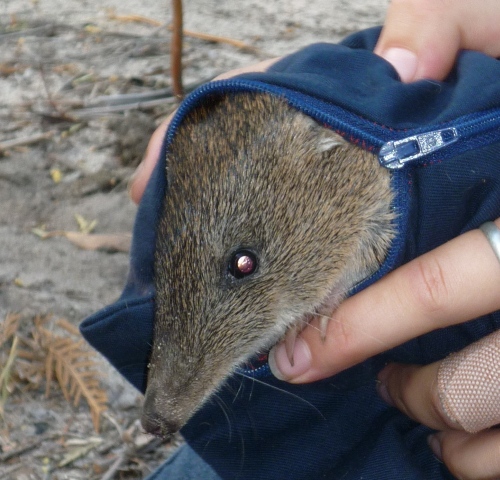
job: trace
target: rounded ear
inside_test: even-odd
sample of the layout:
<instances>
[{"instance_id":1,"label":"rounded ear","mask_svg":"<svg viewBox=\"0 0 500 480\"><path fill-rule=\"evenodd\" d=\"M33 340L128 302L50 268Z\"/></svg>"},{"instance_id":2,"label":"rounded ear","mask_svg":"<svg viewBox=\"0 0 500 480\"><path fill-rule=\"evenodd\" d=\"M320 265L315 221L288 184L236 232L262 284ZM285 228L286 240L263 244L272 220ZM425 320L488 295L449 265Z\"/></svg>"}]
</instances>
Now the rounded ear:
<instances>
[{"instance_id":1,"label":"rounded ear","mask_svg":"<svg viewBox=\"0 0 500 480\"><path fill-rule=\"evenodd\" d=\"M329 129L322 127L317 128L319 132L317 146L320 153L326 152L338 147L344 146L348 146L349 144L345 139L336 133Z\"/></svg>"},{"instance_id":2,"label":"rounded ear","mask_svg":"<svg viewBox=\"0 0 500 480\"><path fill-rule=\"evenodd\" d=\"M327 152L338 147L351 145L344 138L330 129L324 127L307 115L301 113L297 117L297 127L308 129L314 132L314 136L317 148L319 153Z\"/></svg>"}]
</instances>

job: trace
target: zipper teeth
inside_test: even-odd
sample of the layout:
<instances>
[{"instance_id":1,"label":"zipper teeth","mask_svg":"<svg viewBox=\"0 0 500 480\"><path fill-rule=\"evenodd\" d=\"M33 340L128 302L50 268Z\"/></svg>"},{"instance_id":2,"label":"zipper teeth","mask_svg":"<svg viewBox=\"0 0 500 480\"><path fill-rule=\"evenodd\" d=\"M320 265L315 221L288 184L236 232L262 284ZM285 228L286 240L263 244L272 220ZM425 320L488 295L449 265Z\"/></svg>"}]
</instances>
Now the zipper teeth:
<instances>
[{"instance_id":1,"label":"zipper teeth","mask_svg":"<svg viewBox=\"0 0 500 480\"><path fill-rule=\"evenodd\" d=\"M284 87L280 87L263 83L256 80L221 80L208 83L200 87L188 96L185 102L180 105L178 111L169 127L167 135L169 144L173 135L179 125L187 112L195 105L197 101L207 93L216 92L219 87L223 87L225 92L234 92L249 91L263 93L276 94L281 96L288 101L288 103L306 114L316 119L320 122L326 123L336 130L343 133L347 140L351 138L358 141L362 138L363 144L366 148L380 148L384 142L383 139L358 126L354 127L347 121L340 120L332 114L325 113L318 107L299 105L293 99L286 96L286 91L294 95L303 95L305 99L308 95L298 92L294 92ZM344 110L348 114L355 118L359 117ZM318 103L326 103L321 100L317 100Z\"/></svg>"},{"instance_id":2,"label":"zipper teeth","mask_svg":"<svg viewBox=\"0 0 500 480\"><path fill-rule=\"evenodd\" d=\"M325 102L316 99L318 107L311 106L311 102L304 102L300 105L296 104L293 97L298 94L307 99L307 95L299 92L293 92L287 88L263 83L257 80L246 80L236 79L234 80L221 80L208 83L200 87L188 96L186 100L181 105L169 128L166 138L169 144L175 131L185 115L193 106L196 102L208 92L217 92L218 88L223 87L226 92L248 91L275 94L285 97L291 105L321 122L326 123L343 134L348 140L363 141L363 146L368 149L372 148L379 149L388 141L403 140L408 136L419 135L434 131L454 127L458 133L458 140L464 140L477 133L483 133L485 128L492 129L500 125L500 108L495 108L482 114L479 118L468 118L462 117L462 122L454 125L449 122L426 129L392 130L392 139L386 139L388 130L380 126L381 132L379 136L365 128L350 125L348 121L340 120L333 114L324 113L320 108L319 104ZM286 96L287 91L292 94L292 99ZM361 117L351 114L353 119L360 119ZM338 108L348 114L350 113L339 107Z\"/></svg>"},{"instance_id":3,"label":"zipper teeth","mask_svg":"<svg viewBox=\"0 0 500 480\"><path fill-rule=\"evenodd\" d=\"M492 131L500 128L500 108L478 114L475 118L463 117L453 123L449 122L433 130L419 131L403 138L386 142L379 151L379 161L382 166L392 170L401 168L408 164L419 163L422 159L426 159L435 152L447 149L457 142L464 142L477 141L489 144L495 139L488 141L487 134ZM472 148L465 143L462 150L466 151ZM455 150L449 150L443 155L447 156Z\"/></svg>"},{"instance_id":4,"label":"zipper teeth","mask_svg":"<svg viewBox=\"0 0 500 480\"><path fill-rule=\"evenodd\" d=\"M471 119L463 125L456 127L460 135L462 134L468 136L470 136L476 133L481 133L484 131L484 127L490 124L492 124L489 129L493 129L497 126L500 126L500 109L495 109L494 111L485 113L480 119Z\"/></svg>"},{"instance_id":5,"label":"zipper teeth","mask_svg":"<svg viewBox=\"0 0 500 480\"><path fill-rule=\"evenodd\" d=\"M255 376L257 377L265 374L269 374L270 372L270 368L268 363L266 359L266 363L255 369L248 369L242 368L241 371L242 372L247 375L251 376Z\"/></svg>"},{"instance_id":6,"label":"zipper teeth","mask_svg":"<svg viewBox=\"0 0 500 480\"><path fill-rule=\"evenodd\" d=\"M353 128L345 122L340 121L331 115L325 114L317 109L309 109L308 107L300 109L306 114L310 116L315 117L325 123L327 123L349 134L358 140L363 136L363 141L367 146L377 148L381 147L384 142L366 131L362 130L359 128Z\"/></svg>"}]
</instances>

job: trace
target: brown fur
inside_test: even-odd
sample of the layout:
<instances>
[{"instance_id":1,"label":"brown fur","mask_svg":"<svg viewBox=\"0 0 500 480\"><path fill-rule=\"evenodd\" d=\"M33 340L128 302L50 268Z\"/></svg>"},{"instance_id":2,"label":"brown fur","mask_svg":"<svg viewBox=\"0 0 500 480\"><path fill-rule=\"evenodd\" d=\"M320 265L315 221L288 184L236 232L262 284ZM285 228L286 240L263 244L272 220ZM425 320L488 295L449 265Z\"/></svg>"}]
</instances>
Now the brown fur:
<instances>
[{"instance_id":1,"label":"brown fur","mask_svg":"<svg viewBox=\"0 0 500 480\"><path fill-rule=\"evenodd\" d=\"M155 328L143 421L145 429L164 436L178 430L239 364L256 352L269 348L281 338L287 330L327 303L330 310L336 306L348 289L377 268L384 258L393 234L389 172L380 167L372 154L351 145L278 99L262 94L240 94L216 100L209 106L195 110L181 125L172 144L167 161L168 188L158 235L155 263L156 280L156 309ZM238 280L228 273L228 263L232 253L243 246L257 253L259 268L254 274Z\"/></svg>"}]
</instances>

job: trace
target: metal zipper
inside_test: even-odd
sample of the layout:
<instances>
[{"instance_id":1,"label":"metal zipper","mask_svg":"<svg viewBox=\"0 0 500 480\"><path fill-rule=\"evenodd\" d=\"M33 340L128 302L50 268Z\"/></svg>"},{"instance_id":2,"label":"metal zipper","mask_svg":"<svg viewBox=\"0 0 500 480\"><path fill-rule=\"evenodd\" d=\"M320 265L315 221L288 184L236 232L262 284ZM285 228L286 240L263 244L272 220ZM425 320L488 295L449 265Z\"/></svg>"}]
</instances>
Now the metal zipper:
<instances>
[{"instance_id":1,"label":"metal zipper","mask_svg":"<svg viewBox=\"0 0 500 480\"><path fill-rule=\"evenodd\" d=\"M379 161L382 166L389 169L399 169L403 167L408 163L441 149L457 141L459 136L456 128L448 128L410 136L400 140L386 142L379 151Z\"/></svg>"},{"instance_id":2,"label":"metal zipper","mask_svg":"<svg viewBox=\"0 0 500 480\"><path fill-rule=\"evenodd\" d=\"M500 128L500 111L497 109L478 115L470 116L464 119L458 119L455 127L446 128L415 134L399 140L389 141L383 144L379 152L378 158L381 165L386 168L393 170L400 169L406 165L447 147L460 140L466 140L474 137L479 138L484 134L496 128Z\"/></svg>"}]
</instances>

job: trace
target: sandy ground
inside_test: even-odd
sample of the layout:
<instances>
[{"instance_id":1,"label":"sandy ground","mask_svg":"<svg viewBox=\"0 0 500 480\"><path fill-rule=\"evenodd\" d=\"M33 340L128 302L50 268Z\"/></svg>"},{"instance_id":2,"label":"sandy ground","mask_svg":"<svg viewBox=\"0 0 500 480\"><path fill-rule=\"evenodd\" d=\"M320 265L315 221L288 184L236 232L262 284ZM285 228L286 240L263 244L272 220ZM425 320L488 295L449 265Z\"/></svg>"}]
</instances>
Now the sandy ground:
<instances>
[{"instance_id":1,"label":"sandy ground","mask_svg":"<svg viewBox=\"0 0 500 480\"><path fill-rule=\"evenodd\" d=\"M127 196L126 185L156 124L175 106L175 100L166 98L160 106L83 117L82 109L97 105L103 96L131 93L146 93L169 88L169 34L165 27L171 19L170 2L133 0L1 0L0 11L0 322L11 312L21 313L20 334L30 335L33 316L52 314L54 319L64 317L76 326L86 316L118 297L128 269L127 253L82 250L63 237L41 238L32 231L77 231L76 213L89 222L97 220L95 233L128 233L131 229L136 208ZM87 405L72 407L55 386L48 400L44 395L45 385L27 391L23 383L14 383L12 392L3 397L4 415L0 420L0 479L78 479L101 478L116 463L111 478L144 478L173 448L143 436L137 423L140 413L141 397L99 358L100 369L107 374L102 383L109 396L109 415L101 420L101 432L94 432ZM225 71L296 50L314 41L338 41L348 33L381 23L388 0L255 0L224 2L217 0L185 0L185 29L233 38L256 48L252 51L187 37L184 49L184 83L189 87ZM50 138L1 151L6 141L26 139L47 132ZM0 351L0 362L6 362L7 344ZM72 452L76 456L62 465ZM150 23L133 15L155 20Z\"/></svg>"}]
</instances>

